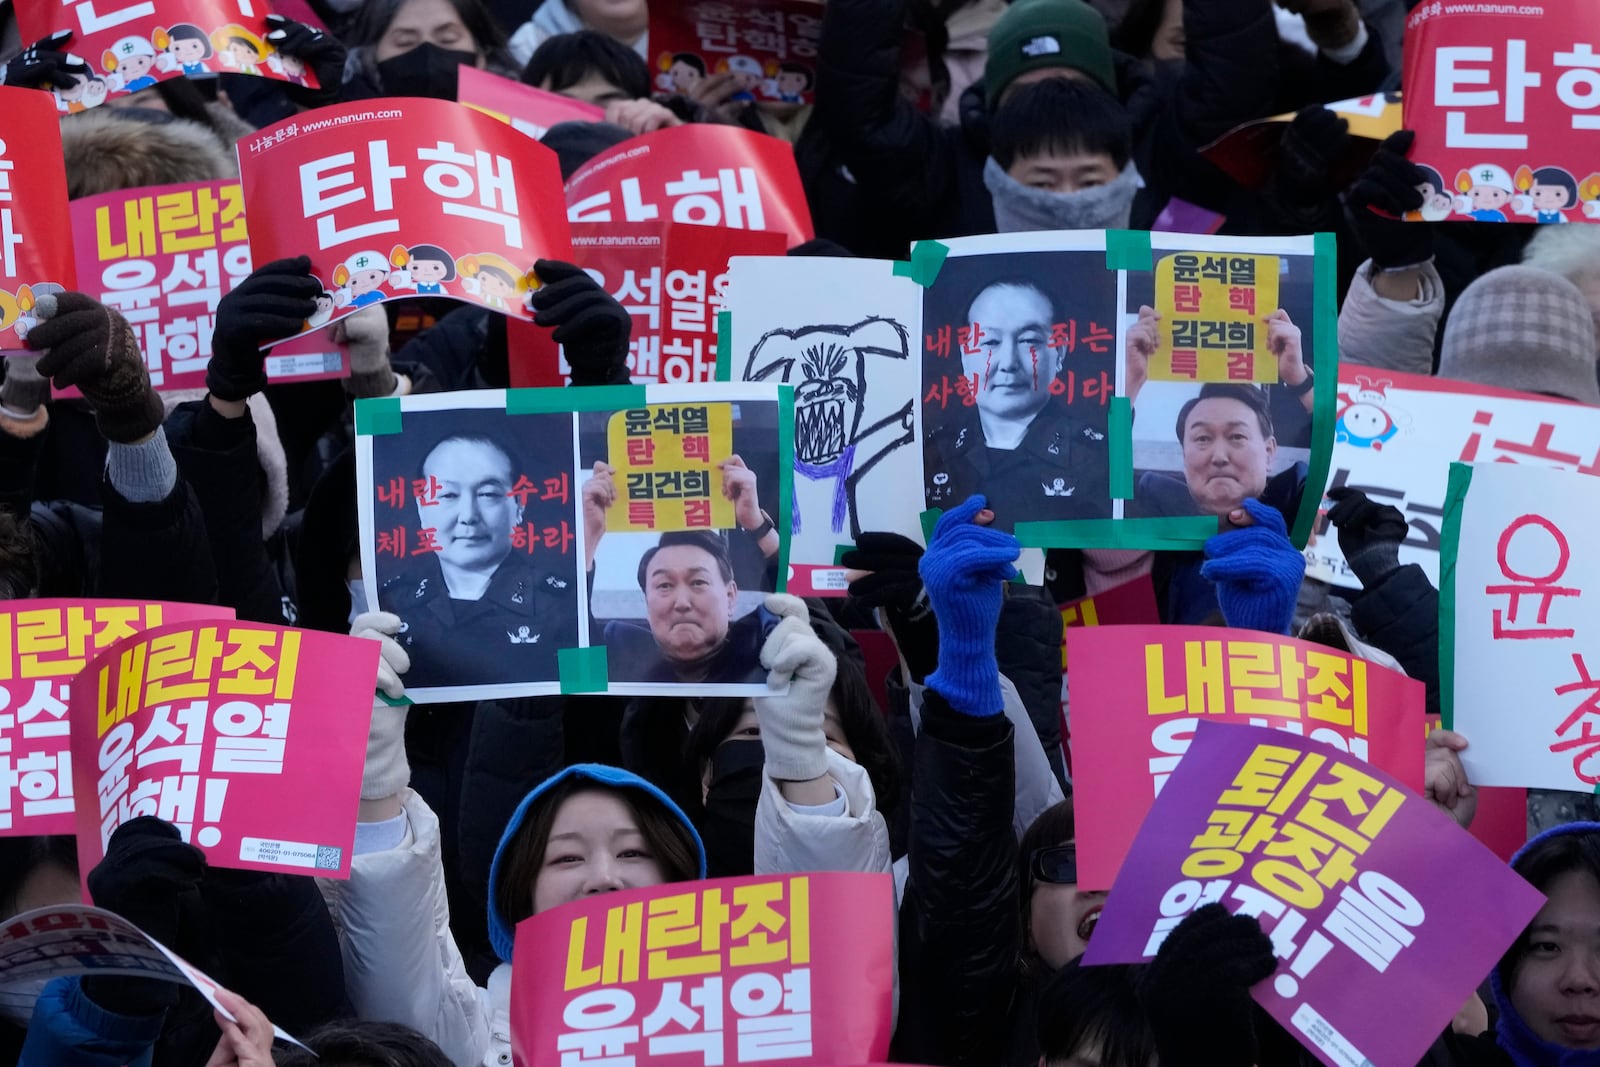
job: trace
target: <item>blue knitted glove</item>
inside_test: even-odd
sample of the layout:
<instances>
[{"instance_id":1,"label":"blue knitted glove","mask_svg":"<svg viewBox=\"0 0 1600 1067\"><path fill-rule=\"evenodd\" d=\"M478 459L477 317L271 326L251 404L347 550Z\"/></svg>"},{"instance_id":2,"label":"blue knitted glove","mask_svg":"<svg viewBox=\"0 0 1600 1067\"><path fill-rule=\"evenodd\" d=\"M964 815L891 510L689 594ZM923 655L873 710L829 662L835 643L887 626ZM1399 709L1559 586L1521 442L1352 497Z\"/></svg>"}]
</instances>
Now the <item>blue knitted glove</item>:
<instances>
[{"instance_id":1,"label":"blue knitted glove","mask_svg":"<svg viewBox=\"0 0 1600 1067\"><path fill-rule=\"evenodd\" d=\"M987 506L985 497L979 493L941 516L929 545L918 566L939 628L938 667L925 681L958 712L982 718L1002 713L1002 703L995 640L1004 594L1004 584L1017 574L1013 563L1022 549L1012 534L973 523L974 517Z\"/></svg>"},{"instance_id":2,"label":"blue knitted glove","mask_svg":"<svg viewBox=\"0 0 1600 1067\"><path fill-rule=\"evenodd\" d=\"M1250 526L1214 535L1206 541L1205 553L1209 560L1201 567L1201 575L1216 585L1219 604L1228 626L1287 635L1293 619L1298 590L1304 576L1305 557L1290 544L1283 516L1274 508L1249 497L1242 504L1255 523Z\"/></svg>"}]
</instances>

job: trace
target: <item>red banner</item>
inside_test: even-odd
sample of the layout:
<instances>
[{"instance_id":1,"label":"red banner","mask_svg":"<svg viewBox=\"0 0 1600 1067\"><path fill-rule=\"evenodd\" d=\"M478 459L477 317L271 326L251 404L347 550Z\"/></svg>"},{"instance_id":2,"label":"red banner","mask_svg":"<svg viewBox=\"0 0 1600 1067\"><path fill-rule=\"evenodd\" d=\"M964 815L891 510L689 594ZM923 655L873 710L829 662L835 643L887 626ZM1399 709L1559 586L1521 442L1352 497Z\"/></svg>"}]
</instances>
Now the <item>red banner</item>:
<instances>
[{"instance_id":1,"label":"red banner","mask_svg":"<svg viewBox=\"0 0 1600 1067\"><path fill-rule=\"evenodd\" d=\"M821 32L822 4L816 0L744 0L734 3L711 0L690 0L684 2L655 5L651 11L649 37L657 71L656 88L662 92L688 94L707 76L731 72L737 87L732 100L802 104L813 102L817 48Z\"/></svg>"},{"instance_id":2,"label":"red banner","mask_svg":"<svg viewBox=\"0 0 1600 1067\"><path fill-rule=\"evenodd\" d=\"M1554 223L1600 221L1600 56L1589 41L1600 18L1600 0L1524 5L1453 3L1430 0L1412 10L1406 26L1404 64L1404 125L1417 133L1412 158L1423 166L1431 188L1418 218L1428 221L1458 220Z\"/></svg>"},{"instance_id":3,"label":"red banner","mask_svg":"<svg viewBox=\"0 0 1600 1067\"><path fill-rule=\"evenodd\" d=\"M569 219L573 222L671 222L749 230L771 230L785 233L789 248L814 238L808 206L790 145L776 138L733 126L690 124L660 130L630 139L601 154L574 173L566 185Z\"/></svg>"},{"instance_id":4,"label":"red banner","mask_svg":"<svg viewBox=\"0 0 1600 1067\"><path fill-rule=\"evenodd\" d=\"M36 90L0 87L0 112L10 117L0 124L0 351L25 351L22 340L36 321L32 316L36 288L46 284L54 292L76 288L66 207L67 189L58 119L48 97Z\"/></svg>"},{"instance_id":5,"label":"red banner","mask_svg":"<svg viewBox=\"0 0 1600 1067\"><path fill-rule=\"evenodd\" d=\"M717 1064L839 1065L885 1059L890 1032L893 972L893 885L886 874L817 873L708 880L591 896L532 916L517 926L512 978L511 1037L516 1067L558 1067L603 1055L665 1067L705 1067Z\"/></svg>"},{"instance_id":6,"label":"red banner","mask_svg":"<svg viewBox=\"0 0 1600 1067\"><path fill-rule=\"evenodd\" d=\"M605 113L602 108L555 93L546 91L463 64L459 69L457 101L504 123L533 138L542 138L550 127L566 121L602 122Z\"/></svg>"},{"instance_id":7,"label":"red banner","mask_svg":"<svg viewBox=\"0 0 1600 1067\"><path fill-rule=\"evenodd\" d=\"M218 181L121 190L73 201L70 208L74 249L85 292L118 309L133 326L154 387L159 391L204 388L218 303L252 268L239 183ZM348 376L346 349L321 332L275 346L264 364L272 381L307 380ZM78 395L74 389L56 395Z\"/></svg>"},{"instance_id":8,"label":"red banner","mask_svg":"<svg viewBox=\"0 0 1600 1067\"><path fill-rule=\"evenodd\" d=\"M44 38L59 30L71 30L70 52L87 63L91 72L70 88L55 91L58 108L64 112L80 112L116 97L134 93L175 77L204 77L225 73L253 75L315 88L316 77L300 60L281 54L266 40L268 8L241 0L17 0L16 17L23 42Z\"/></svg>"},{"instance_id":9,"label":"red banner","mask_svg":"<svg viewBox=\"0 0 1600 1067\"><path fill-rule=\"evenodd\" d=\"M93 660L75 685L70 709L78 852L82 872L92 869L116 827L138 816L153 815L172 823L217 866L344 878L348 876L378 654L377 644L352 637L251 623L165 625L121 640Z\"/></svg>"},{"instance_id":10,"label":"red banner","mask_svg":"<svg viewBox=\"0 0 1600 1067\"><path fill-rule=\"evenodd\" d=\"M562 199L556 155L527 136L473 109L447 101L405 98L372 100L315 110L240 139L239 151L246 212L252 223L251 256L260 263L307 253L328 297L327 319L307 325L312 329L369 304L410 296L444 296L481 304L510 317L531 320L524 298L537 283L531 269L538 258L571 259L568 225L555 205Z\"/></svg>"}]
</instances>

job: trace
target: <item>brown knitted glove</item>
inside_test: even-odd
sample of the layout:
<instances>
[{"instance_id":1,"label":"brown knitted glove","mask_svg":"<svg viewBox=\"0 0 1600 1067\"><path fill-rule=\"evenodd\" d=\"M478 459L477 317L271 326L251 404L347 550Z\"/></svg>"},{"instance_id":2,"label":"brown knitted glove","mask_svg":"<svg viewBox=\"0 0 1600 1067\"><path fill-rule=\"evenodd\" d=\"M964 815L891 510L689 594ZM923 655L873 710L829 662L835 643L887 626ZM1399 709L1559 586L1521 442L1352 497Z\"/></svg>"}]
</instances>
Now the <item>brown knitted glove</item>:
<instances>
[{"instance_id":1,"label":"brown knitted glove","mask_svg":"<svg viewBox=\"0 0 1600 1067\"><path fill-rule=\"evenodd\" d=\"M52 379L57 388L76 386L95 410L98 429L107 440L125 444L137 442L155 431L163 421L163 406L151 385L132 327L119 312L81 293L67 292L40 297L36 311L44 321L30 331L25 343L32 349L46 350L38 365L39 373Z\"/></svg>"}]
</instances>

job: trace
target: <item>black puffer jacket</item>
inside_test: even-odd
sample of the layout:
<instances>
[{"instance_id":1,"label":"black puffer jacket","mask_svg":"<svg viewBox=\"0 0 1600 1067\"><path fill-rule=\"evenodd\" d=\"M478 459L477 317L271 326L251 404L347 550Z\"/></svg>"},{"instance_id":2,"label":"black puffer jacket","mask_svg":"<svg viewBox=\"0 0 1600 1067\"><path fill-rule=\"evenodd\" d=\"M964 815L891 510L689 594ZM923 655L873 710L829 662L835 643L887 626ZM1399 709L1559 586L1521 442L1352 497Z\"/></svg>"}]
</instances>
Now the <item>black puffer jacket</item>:
<instances>
[{"instance_id":1,"label":"black puffer jacket","mask_svg":"<svg viewBox=\"0 0 1600 1067\"><path fill-rule=\"evenodd\" d=\"M1353 597L1351 603L1351 622L1362 638L1395 657L1408 676L1425 683L1428 715L1440 712L1439 619L1439 595L1419 565L1407 564L1392 571L1378 582Z\"/></svg>"},{"instance_id":2,"label":"black puffer jacket","mask_svg":"<svg viewBox=\"0 0 1600 1067\"><path fill-rule=\"evenodd\" d=\"M1011 585L1003 605L996 639L996 654L1001 674L1012 681L1021 698L1058 782L1065 787L1066 779L1061 731L1061 707L1062 677L1060 664L1063 624L1061 614L1048 590L1040 587Z\"/></svg>"}]
</instances>

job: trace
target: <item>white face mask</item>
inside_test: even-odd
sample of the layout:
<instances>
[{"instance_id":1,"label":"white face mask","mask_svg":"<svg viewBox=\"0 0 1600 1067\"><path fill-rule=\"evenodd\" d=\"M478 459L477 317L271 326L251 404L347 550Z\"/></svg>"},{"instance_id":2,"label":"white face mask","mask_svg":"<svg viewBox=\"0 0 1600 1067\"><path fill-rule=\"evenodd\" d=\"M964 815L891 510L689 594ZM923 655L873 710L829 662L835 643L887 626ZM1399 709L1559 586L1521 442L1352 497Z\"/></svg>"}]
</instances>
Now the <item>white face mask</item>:
<instances>
[{"instance_id":1,"label":"white face mask","mask_svg":"<svg viewBox=\"0 0 1600 1067\"><path fill-rule=\"evenodd\" d=\"M367 610L367 602L363 578L351 578L346 581L351 603L346 625L352 624L357 616Z\"/></svg>"}]
</instances>

